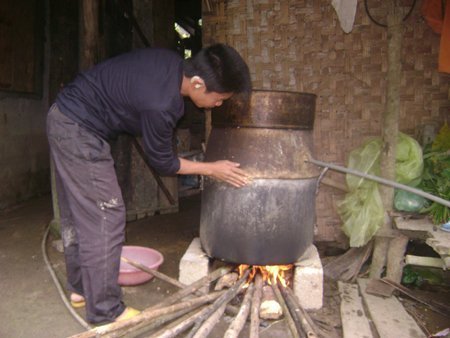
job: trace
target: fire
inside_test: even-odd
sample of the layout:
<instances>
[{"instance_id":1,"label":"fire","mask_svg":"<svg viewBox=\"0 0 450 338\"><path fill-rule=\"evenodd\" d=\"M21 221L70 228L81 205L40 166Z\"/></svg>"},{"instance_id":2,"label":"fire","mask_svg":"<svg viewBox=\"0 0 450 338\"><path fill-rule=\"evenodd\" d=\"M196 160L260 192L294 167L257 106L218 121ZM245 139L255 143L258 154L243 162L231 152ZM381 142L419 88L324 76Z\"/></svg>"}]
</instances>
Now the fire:
<instances>
[{"instance_id":1,"label":"fire","mask_svg":"<svg viewBox=\"0 0 450 338\"><path fill-rule=\"evenodd\" d=\"M268 265L264 266L256 265L251 266L246 264L242 264L238 267L239 275L242 276L247 269L251 269L248 282L250 283L258 272L260 273L264 281L271 285L276 284L278 280L285 288L287 285L287 272L293 268L293 264L283 265Z\"/></svg>"}]
</instances>

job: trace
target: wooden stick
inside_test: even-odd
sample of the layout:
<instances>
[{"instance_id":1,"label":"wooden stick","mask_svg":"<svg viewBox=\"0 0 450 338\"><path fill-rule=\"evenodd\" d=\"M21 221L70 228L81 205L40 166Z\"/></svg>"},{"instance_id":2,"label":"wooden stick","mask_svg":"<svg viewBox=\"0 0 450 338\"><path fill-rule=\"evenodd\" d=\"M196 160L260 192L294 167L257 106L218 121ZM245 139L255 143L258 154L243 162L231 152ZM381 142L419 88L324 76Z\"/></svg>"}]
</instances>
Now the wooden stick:
<instances>
[{"instance_id":1,"label":"wooden stick","mask_svg":"<svg viewBox=\"0 0 450 338\"><path fill-rule=\"evenodd\" d=\"M168 328L164 328L150 336L149 338L168 338L175 337L179 334L186 330L188 328L201 316L208 310L207 306L191 316L185 319L173 326Z\"/></svg>"},{"instance_id":2,"label":"wooden stick","mask_svg":"<svg viewBox=\"0 0 450 338\"><path fill-rule=\"evenodd\" d=\"M391 286L412 299L427 306L432 310L443 315L444 316L450 317L450 307L442 303L437 302L432 300L431 299L426 301L420 297L415 296L410 290L402 285L391 280L387 278L382 278L381 281Z\"/></svg>"},{"instance_id":3,"label":"wooden stick","mask_svg":"<svg viewBox=\"0 0 450 338\"><path fill-rule=\"evenodd\" d=\"M233 287L226 291L211 305L203 309L179 324L169 330L161 330L151 336L151 338L171 338L176 336L180 333L184 331L196 322L202 322L218 309L221 305L226 304L232 299L233 299L240 289L240 288L247 278L250 271L246 271L244 275Z\"/></svg>"},{"instance_id":4,"label":"wooden stick","mask_svg":"<svg viewBox=\"0 0 450 338\"><path fill-rule=\"evenodd\" d=\"M364 247L365 249L362 256L360 256L356 267L354 270L353 275L352 279L351 277L351 282L355 282L360 272L363 265L369 258L372 253L373 243L373 241L369 241Z\"/></svg>"},{"instance_id":5,"label":"wooden stick","mask_svg":"<svg viewBox=\"0 0 450 338\"><path fill-rule=\"evenodd\" d=\"M284 286L282 286L279 288L282 294L294 322L298 332L301 338L304 338L306 333L303 328L300 317L298 313L300 311L297 306L288 295L286 291Z\"/></svg>"},{"instance_id":6,"label":"wooden stick","mask_svg":"<svg viewBox=\"0 0 450 338\"><path fill-rule=\"evenodd\" d=\"M221 267L210 274L187 286L182 289L176 293L167 298L163 301L155 306L153 307L156 308L172 304L192 293L196 291L206 285L219 278L230 271L233 267Z\"/></svg>"},{"instance_id":7,"label":"wooden stick","mask_svg":"<svg viewBox=\"0 0 450 338\"><path fill-rule=\"evenodd\" d=\"M247 320L250 311L251 301L253 294L254 289L254 285L252 282L248 287L246 291L245 295L238 313L228 328L224 335L224 338L237 338L239 334L242 330Z\"/></svg>"},{"instance_id":8,"label":"wooden stick","mask_svg":"<svg viewBox=\"0 0 450 338\"><path fill-rule=\"evenodd\" d=\"M120 257L123 261L143 271L153 275L156 277L182 289L186 288L187 286L179 281L168 276L158 271L149 268L137 262L131 260L125 257ZM198 288L192 292L200 296L205 294L197 289L201 288L201 287L208 282L210 283L219 278L223 275L217 276L212 276L217 270L205 277L211 279L203 284ZM235 306L228 304L226 308L227 313L235 316L238 312L238 310ZM231 266L223 268L229 269L227 273L233 269ZM182 291L185 292L187 291Z\"/></svg>"},{"instance_id":9,"label":"wooden stick","mask_svg":"<svg viewBox=\"0 0 450 338\"><path fill-rule=\"evenodd\" d=\"M199 307L190 306L192 307L187 307L182 310L155 318L155 319L150 322L145 322L138 324L129 327L124 330L115 331L112 335L108 335L108 338L117 337L124 337L128 338L141 337L145 334L147 334L151 331L156 329L162 326L167 323L177 320L186 318L182 317L194 311Z\"/></svg>"},{"instance_id":10,"label":"wooden stick","mask_svg":"<svg viewBox=\"0 0 450 338\"><path fill-rule=\"evenodd\" d=\"M231 316L236 316L239 311L239 308L233 305L229 304L228 304L226 308L226 313Z\"/></svg>"},{"instance_id":11,"label":"wooden stick","mask_svg":"<svg viewBox=\"0 0 450 338\"><path fill-rule=\"evenodd\" d=\"M214 300L221 296L225 292L215 292L210 294L169 306L156 309L150 308L143 311L139 314L127 320L120 321L97 327L85 332L71 336L71 338L92 338L101 336L112 333L119 330L123 330L129 327L133 327L141 323L150 321L157 317L178 311L191 306L197 305L197 307L201 305Z\"/></svg>"},{"instance_id":12,"label":"wooden stick","mask_svg":"<svg viewBox=\"0 0 450 338\"><path fill-rule=\"evenodd\" d=\"M419 318L413 309L405 307L405 311L407 311L409 315L413 316L412 317L423 331L426 335L426 337L433 337L432 333L428 329L423 321L423 319Z\"/></svg>"},{"instance_id":13,"label":"wooden stick","mask_svg":"<svg viewBox=\"0 0 450 338\"><path fill-rule=\"evenodd\" d=\"M297 338L301 337L300 336L294 321L290 312L283 297L277 284L276 283L275 279L274 278L271 285L272 289L274 292L278 302L281 306L290 331L292 335L292 337Z\"/></svg>"},{"instance_id":14,"label":"wooden stick","mask_svg":"<svg viewBox=\"0 0 450 338\"><path fill-rule=\"evenodd\" d=\"M252 338L259 338L259 325L260 323L259 312L261 301L262 288L263 282L261 274L257 274L255 278L255 288L252 299L251 316L250 328L250 332L249 337Z\"/></svg>"},{"instance_id":15,"label":"wooden stick","mask_svg":"<svg viewBox=\"0 0 450 338\"><path fill-rule=\"evenodd\" d=\"M156 277L171 284L180 288L185 288L186 286L177 280L166 275L156 270L149 268L146 266L138 262L131 260L127 257L121 256L121 260L138 269Z\"/></svg>"},{"instance_id":16,"label":"wooden stick","mask_svg":"<svg viewBox=\"0 0 450 338\"><path fill-rule=\"evenodd\" d=\"M225 310L227 303L224 303L203 323L199 329L192 338L206 338L212 330L217 323L218 323L222 316L225 311Z\"/></svg>"},{"instance_id":17,"label":"wooden stick","mask_svg":"<svg viewBox=\"0 0 450 338\"><path fill-rule=\"evenodd\" d=\"M181 333L185 330L191 325L192 325L192 319L195 323L195 318L197 318L200 314L200 312L205 310L207 306L204 306L196 311L189 313L188 313L182 317L179 318L167 326L152 334L151 337L157 336L162 334L166 332L166 331L175 330L179 331L179 333ZM182 325L183 326L186 325L183 329ZM189 321L191 324L188 325Z\"/></svg>"},{"instance_id":18,"label":"wooden stick","mask_svg":"<svg viewBox=\"0 0 450 338\"><path fill-rule=\"evenodd\" d=\"M285 290L287 295L292 301L295 304L299 311L296 311L297 315L298 315L302 325L302 327L308 338L316 338L318 337L317 330L316 330L314 322L306 311L301 305L291 289L287 287L283 290Z\"/></svg>"},{"instance_id":19,"label":"wooden stick","mask_svg":"<svg viewBox=\"0 0 450 338\"><path fill-rule=\"evenodd\" d=\"M194 327L191 331L191 334L185 338L196 337L197 335L197 331L202 330L203 333L206 329L202 329L202 322L206 320L207 317L211 316L213 312L219 308L224 301L226 304L232 300L237 294L241 289L242 285L247 281L250 271L251 270L247 270L241 278L223 295L218 299L211 305L209 307L211 308L209 313L206 313L203 317L199 319ZM212 327L211 327L207 329L212 329Z\"/></svg>"}]
</instances>

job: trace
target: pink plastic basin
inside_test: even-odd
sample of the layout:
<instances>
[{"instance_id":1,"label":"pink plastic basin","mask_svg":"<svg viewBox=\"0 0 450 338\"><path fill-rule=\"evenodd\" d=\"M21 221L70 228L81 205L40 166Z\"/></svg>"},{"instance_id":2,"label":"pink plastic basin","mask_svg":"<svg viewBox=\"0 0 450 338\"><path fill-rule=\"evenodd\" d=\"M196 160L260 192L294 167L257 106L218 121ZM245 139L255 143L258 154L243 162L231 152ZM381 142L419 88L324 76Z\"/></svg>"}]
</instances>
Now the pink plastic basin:
<instances>
[{"instance_id":1,"label":"pink plastic basin","mask_svg":"<svg viewBox=\"0 0 450 338\"><path fill-rule=\"evenodd\" d=\"M163 255L159 252L150 248L138 246L123 246L122 251L122 257L123 257L152 269L157 270L164 260ZM123 261L120 262L120 270L118 282L120 285L125 286L138 285L146 282L152 279L153 275L146 273Z\"/></svg>"}]
</instances>

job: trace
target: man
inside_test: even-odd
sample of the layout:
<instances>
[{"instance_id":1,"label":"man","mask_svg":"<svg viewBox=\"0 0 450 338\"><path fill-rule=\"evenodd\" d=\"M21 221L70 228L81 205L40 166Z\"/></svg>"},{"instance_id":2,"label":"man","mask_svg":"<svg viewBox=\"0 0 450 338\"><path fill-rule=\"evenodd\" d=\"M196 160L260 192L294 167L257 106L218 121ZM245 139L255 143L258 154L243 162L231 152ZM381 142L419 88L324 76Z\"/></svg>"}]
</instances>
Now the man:
<instances>
[{"instance_id":1,"label":"man","mask_svg":"<svg viewBox=\"0 0 450 338\"><path fill-rule=\"evenodd\" d=\"M250 93L251 85L248 67L238 53L231 47L221 44L216 44L202 50L192 59L185 61L172 51L161 49L140 49L108 60L81 74L61 91L49 112L47 120L47 131L51 155L55 165L56 187L58 195L68 283L72 305L76 307L86 306L86 319L92 323L102 323L128 319L139 312L123 304L120 286L117 282L125 227L125 209L107 139L114 139L120 132L142 137L143 147L152 166L162 175L185 174L206 175L240 188L247 183L247 176L237 163L224 160L210 163L194 162L179 158L173 153L172 142L174 127L185 111L183 97L190 98L197 107L204 108L217 107L236 93Z\"/></svg>"}]
</instances>

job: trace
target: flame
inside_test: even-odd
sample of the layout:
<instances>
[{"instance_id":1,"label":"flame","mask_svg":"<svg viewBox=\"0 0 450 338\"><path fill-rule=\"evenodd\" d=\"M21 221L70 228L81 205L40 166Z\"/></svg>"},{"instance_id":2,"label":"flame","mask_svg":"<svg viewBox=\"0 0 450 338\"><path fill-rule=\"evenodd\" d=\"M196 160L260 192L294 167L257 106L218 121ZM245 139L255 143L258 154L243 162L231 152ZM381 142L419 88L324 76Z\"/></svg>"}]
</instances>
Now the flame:
<instances>
[{"instance_id":1,"label":"flame","mask_svg":"<svg viewBox=\"0 0 450 338\"><path fill-rule=\"evenodd\" d=\"M250 283L258 272L260 273L264 281L271 285L276 284L278 280L284 287L288 286L286 272L290 271L293 267L293 264L283 265L265 265L267 266L255 265L252 266L244 264L241 264L238 268L240 278L247 269L251 268L249 276L248 283Z\"/></svg>"}]
</instances>

